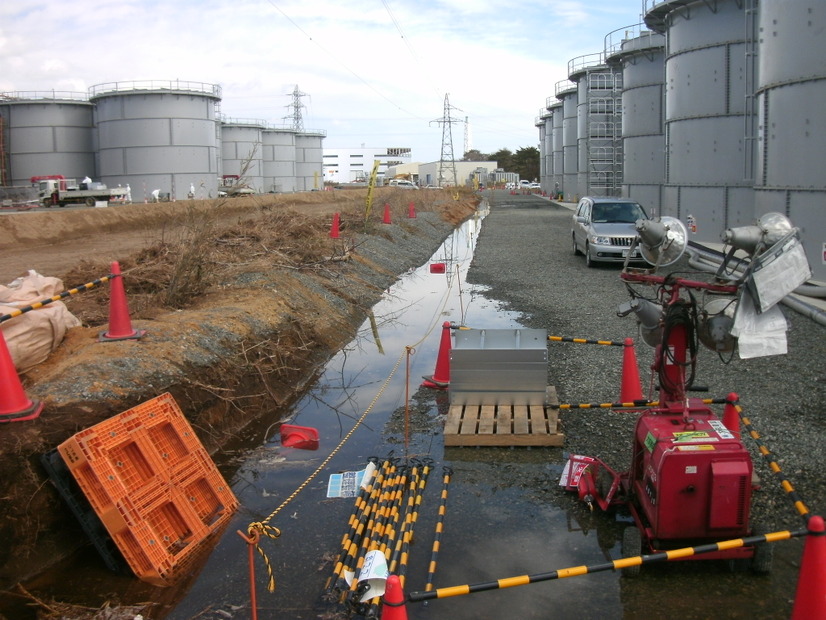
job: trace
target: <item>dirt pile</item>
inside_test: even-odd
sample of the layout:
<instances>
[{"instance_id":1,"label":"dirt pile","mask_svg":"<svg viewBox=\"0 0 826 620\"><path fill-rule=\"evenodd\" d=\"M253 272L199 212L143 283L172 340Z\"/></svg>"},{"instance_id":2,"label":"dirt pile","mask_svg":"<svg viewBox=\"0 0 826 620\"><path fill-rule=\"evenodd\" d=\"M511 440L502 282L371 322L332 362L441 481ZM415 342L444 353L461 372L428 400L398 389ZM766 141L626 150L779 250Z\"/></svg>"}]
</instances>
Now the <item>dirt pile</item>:
<instances>
[{"instance_id":1,"label":"dirt pile","mask_svg":"<svg viewBox=\"0 0 826 620\"><path fill-rule=\"evenodd\" d=\"M50 359L21 376L28 397L45 403L44 412L36 420L0 425L0 587L7 588L71 550L83 538L43 471L38 458L78 431L164 392L171 392L210 451L242 437L244 427L265 413L271 418L300 395L318 367L351 338L369 310L398 275L428 259L455 225L473 213L479 200L473 195L450 196L441 191L417 192L412 199L417 217L408 218L411 193L398 190L376 194L371 214L365 213L365 191L315 192L288 197L264 196L216 202L202 201L4 215L0 236L4 257L1 277L9 281L29 268L62 278L68 288L108 275L111 261L117 260L123 273L132 327L148 331L142 339L99 343L109 317L109 286L71 296L65 303L84 325L71 331ZM329 238L331 213L341 213L340 238ZM382 224L383 204L389 205L393 224Z\"/></svg>"}]
</instances>

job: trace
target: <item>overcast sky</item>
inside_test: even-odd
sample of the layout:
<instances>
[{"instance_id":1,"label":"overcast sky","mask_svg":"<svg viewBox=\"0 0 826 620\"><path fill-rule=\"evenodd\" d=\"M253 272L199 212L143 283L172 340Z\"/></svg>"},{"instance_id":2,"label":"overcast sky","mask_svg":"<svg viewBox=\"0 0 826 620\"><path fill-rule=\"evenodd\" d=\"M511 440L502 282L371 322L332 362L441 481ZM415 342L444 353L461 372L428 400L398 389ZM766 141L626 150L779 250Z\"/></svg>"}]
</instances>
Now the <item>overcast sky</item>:
<instances>
[{"instance_id":1,"label":"overcast sky","mask_svg":"<svg viewBox=\"0 0 826 620\"><path fill-rule=\"evenodd\" d=\"M538 145L538 130L533 123L557 82L567 79L567 64L570 59L602 52L607 33L641 22L642 0L350 0L8 0L0 3L0 92L63 91L86 92L90 86L112 82L177 79L221 85L221 112L234 119L261 119L275 125L289 124L293 88L304 92L302 114L305 128L326 130L325 147L412 147L413 161L435 161L441 157L443 111L446 93L451 105L453 152L457 159L463 155L467 117L470 147L486 153Z\"/></svg>"}]
</instances>

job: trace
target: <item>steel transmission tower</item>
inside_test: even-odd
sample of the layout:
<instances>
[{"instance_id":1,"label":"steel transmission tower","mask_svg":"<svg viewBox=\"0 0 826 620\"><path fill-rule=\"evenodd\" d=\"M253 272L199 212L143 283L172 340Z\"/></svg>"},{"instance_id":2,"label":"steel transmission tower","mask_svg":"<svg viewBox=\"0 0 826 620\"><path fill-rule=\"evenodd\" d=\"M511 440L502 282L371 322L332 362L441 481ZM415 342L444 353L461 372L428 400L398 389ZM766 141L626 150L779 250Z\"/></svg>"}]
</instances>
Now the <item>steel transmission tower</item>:
<instances>
[{"instance_id":1,"label":"steel transmission tower","mask_svg":"<svg viewBox=\"0 0 826 620\"><path fill-rule=\"evenodd\" d=\"M451 125L461 121L450 116L450 111L455 110L462 111L449 104L449 94L446 93L444 101L444 109L442 118L430 122L441 124L443 129L441 154L438 171L438 185L443 186L446 181L452 178L453 186L458 186L457 175L453 150L452 131Z\"/></svg>"},{"instance_id":2,"label":"steel transmission tower","mask_svg":"<svg viewBox=\"0 0 826 620\"><path fill-rule=\"evenodd\" d=\"M304 128L302 113L302 108L305 107L300 98L307 96L307 94L300 91L297 84L291 94L292 98L292 102L285 107L292 108L292 114L282 118L291 121L291 128L298 132L303 132Z\"/></svg>"}]
</instances>

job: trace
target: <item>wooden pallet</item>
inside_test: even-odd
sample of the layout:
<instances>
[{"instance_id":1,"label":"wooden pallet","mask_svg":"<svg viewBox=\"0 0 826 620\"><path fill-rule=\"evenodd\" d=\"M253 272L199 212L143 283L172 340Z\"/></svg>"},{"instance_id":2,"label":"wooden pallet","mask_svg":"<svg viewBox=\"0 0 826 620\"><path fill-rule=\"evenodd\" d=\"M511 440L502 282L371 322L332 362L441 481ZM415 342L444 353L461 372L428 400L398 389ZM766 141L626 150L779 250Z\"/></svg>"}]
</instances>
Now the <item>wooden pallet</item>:
<instances>
[{"instance_id":1,"label":"wooden pallet","mask_svg":"<svg viewBox=\"0 0 826 620\"><path fill-rule=\"evenodd\" d=\"M563 446L564 435L558 431L558 409L548 406L557 404L556 393L554 387L548 387L546 405L451 405L444 430L444 446Z\"/></svg>"}]
</instances>

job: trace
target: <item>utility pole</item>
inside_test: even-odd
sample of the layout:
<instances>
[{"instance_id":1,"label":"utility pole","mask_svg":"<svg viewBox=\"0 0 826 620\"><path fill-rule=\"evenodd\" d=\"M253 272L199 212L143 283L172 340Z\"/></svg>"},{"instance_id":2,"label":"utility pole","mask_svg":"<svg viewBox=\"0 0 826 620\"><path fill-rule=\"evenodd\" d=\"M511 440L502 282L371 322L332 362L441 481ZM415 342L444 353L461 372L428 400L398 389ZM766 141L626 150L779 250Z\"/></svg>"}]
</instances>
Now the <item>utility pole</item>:
<instances>
[{"instance_id":1,"label":"utility pole","mask_svg":"<svg viewBox=\"0 0 826 620\"><path fill-rule=\"evenodd\" d=\"M450 116L451 109L461 111L449 104L449 94L446 93L444 101L444 109L442 118L430 122L441 124L443 129L441 154L438 171L438 185L443 186L446 180L452 178L454 188L458 185L457 175L453 151L452 132L451 124L461 122Z\"/></svg>"},{"instance_id":2,"label":"utility pole","mask_svg":"<svg viewBox=\"0 0 826 620\"><path fill-rule=\"evenodd\" d=\"M302 113L302 109L306 106L301 102L301 98L307 96L307 94L300 91L297 84L291 94L292 98L292 102L284 107L292 108L292 114L284 117L282 119L291 121L291 128L298 132L303 132L304 128Z\"/></svg>"}]
</instances>

